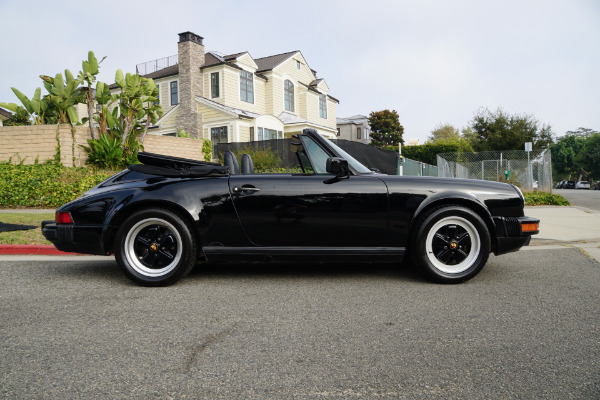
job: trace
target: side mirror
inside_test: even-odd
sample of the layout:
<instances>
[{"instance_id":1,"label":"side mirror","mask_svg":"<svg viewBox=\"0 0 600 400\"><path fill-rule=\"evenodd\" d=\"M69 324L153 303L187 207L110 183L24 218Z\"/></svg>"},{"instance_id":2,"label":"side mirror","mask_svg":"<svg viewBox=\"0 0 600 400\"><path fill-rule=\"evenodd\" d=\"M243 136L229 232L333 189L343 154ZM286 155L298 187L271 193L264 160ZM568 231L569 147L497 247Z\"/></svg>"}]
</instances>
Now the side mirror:
<instances>
[{"instance_id":1,"label":"side mirror","mask_svg":"<svg viewBox=\"0 0 600 400\"><path fill-rule=\"evenodd\" d=\"M347 160L342 158L334 157L329 157L326 162L326 171L339 177L348 176L349 174L349 169Z\"/></svg>"}]
</instances>

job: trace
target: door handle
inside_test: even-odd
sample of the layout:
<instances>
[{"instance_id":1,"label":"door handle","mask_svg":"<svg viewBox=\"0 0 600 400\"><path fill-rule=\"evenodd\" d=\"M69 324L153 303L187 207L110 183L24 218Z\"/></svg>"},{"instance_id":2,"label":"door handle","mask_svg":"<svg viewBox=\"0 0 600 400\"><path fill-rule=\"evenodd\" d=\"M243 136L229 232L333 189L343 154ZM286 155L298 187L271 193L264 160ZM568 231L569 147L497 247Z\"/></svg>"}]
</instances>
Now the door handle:
<instances>
[{"instance_id":1,"label":"door handle","mask_svg":"<svg viewBox=\"0 0 600 400\"><path fill-rule=\"evenodd\" d=\"M257 188L253 186L247 185L243 185L240 187L236 186L233 188L233 192L235 193L248 192L255 192L260 191L260 188Z\"/></svg>"}]
</instances>

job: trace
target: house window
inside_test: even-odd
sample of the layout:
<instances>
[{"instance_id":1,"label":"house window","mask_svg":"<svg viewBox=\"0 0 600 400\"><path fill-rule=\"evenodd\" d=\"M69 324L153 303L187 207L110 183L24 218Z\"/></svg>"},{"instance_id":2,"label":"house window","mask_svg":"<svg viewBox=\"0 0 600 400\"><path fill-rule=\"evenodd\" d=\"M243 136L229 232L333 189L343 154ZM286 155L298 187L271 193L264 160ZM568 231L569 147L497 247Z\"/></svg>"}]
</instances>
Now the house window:
<instances>
[{"instance_id":1,"label":"house window","mask_svg":"<svg viewBox=\"0 0 600 400\"><path fill-rule=\"evenodd\" d=\"M285 80L284 85L285 110L289 111L294 112L294 87L293 83L289 80Z\"/></svg>"},{"instance_id":2,"label":"house window","mask_svg":"<svg viewBox=\"0 0 600 400\"><path fill-rule=\"evenodd\" d=\"M240 71L240 99L245 102L254 103L253 88L253 74L244 70Z\"/></svg>"},{"instance_id":3,"label":"house window","mask_svg":"<svg viewBox=\"0 0 600 400\"><path fill-rule=\"evenodd\" d=\"M368 132L367 128L363 128L363 133L364 133L363 137L364 139L368 139L369 138L368 136Z\"/></svg>"},{"instance_id":4,"label":"house window","mask_svg":"<svg viewBox=\"0 0 600 400\"><path fill-rule=\"evenodd\" d=\"M258 141L268 140L283 139L283 133L284 132L266 128L258 127Z\"/></svg>"},{"instance_id":5,"label":"house window","mask_svg":"<svg viewBox=\"0 0 600 400\"><path fill-rule=\"evenodd\" d=\"M298 70L302 69L301 68L301 64L300 61L296 61L296 65Z\"/></svg>"},{"instance_id":6,"label":"house window","mask_svg":"<svg viewBox=\"0 0 600 400\"><path fill-rule=\"evenodd\" d=\"M251 127L249 128L250 132L250 142L255 141L254 132L254 127Z\"/></svg>"},{"instance_id":7,"label":"house window","mask_svg":"<svg viewBox=\"0 0 600 400\"><path fill-rule=\"evenodd\" d=\"M177 105L178 103L178 82L176 81L174 81L170 83L171 95L171 105Z\"/></svg>"},{"instance_id":8,"label":"house window","mask_svg":"<svg viewBox=\"0 0 600 400\"><path fill-rule=\"evenodd\" d=\"M156 87L157 90L156 101L154 102L153 103L154 106L158 106L160 103L160 85L157 84Z\"/></svg>"},{"instance_id":9,"label":"house window","mask_svg":"<svg viewBox=\"0 0 600 400\"><path fill-rule=\"evenodd\" d=\"M211 128L211 138L213 145L213 157L216 157L217 153L217 144L220 143L228 143L227 126L224 126L222 127Z\"/></svg>"},{"instance_id":10,"label":"house window","mask_svg":"<svg viewBox=\"0 0 600 400\"><path fill-rule=\"evenodd\" d=\"M211 98L216 98L220 97L220 93L219 88L220 90L219 83L219 72L213 72L215 73L211 73Z\"/></svg>"},{"instance_id":11,"label":"house window","mask_svg":"<svg viewBox=\"0 0 600 400\"><path fill-rule=\"evenodd\" d=\"M357 139L361 139L361 135L362 129L363 128L359 127L357 129Z\"/></svg>"},{"instance_id":12,"label":"house window","mask_svg":"<svg viewBox=\"0 0 600 400\"><path fill-rule=\"evenodd\" d=\"M326 119L327 119L327 110L326 97L324 94L320 94L322 95L319 95L319 103L320 117Z\"/></svg>"},{"instance_id":13,"label":"house window","mask_svg":"<svg viewBox=\"0 0 600 400\"><path fill-rule=\"evenodd\" d=\"M337 136L341 136L340 128L337 128Z\"/></svg>"}]
</instances>

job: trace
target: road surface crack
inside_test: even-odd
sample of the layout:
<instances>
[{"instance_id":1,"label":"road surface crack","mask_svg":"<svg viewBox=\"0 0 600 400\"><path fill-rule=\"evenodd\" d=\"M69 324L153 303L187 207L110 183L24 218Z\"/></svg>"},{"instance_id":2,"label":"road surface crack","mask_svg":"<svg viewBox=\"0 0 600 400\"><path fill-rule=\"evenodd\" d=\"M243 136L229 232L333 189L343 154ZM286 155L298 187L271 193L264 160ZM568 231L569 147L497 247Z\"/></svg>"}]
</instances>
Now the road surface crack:
<instances>
[{"instance_id":1,"label":"road surface crack","mask_svg":"<svg viewBox=\"0 0 600 400\"><path fill-rule=\"evenodd\" d=\"M184 368L184 372L189 372L192 366L197 358L207 347L216 342L231 334L236 328L238 324L234 323L233 325L214 334L211 334L203 338L193 349L190 355Z\"/></svg>"}]
</instances>

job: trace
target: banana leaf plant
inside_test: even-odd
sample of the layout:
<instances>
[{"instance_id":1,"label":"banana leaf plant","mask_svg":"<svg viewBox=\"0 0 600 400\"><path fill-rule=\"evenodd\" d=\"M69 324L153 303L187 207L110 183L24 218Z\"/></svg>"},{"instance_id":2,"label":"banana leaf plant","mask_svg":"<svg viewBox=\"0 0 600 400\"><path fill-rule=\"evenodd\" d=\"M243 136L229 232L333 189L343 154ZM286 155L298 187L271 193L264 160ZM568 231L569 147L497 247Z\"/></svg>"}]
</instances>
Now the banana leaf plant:
<instances>
[{"instance_id":1,"label":"banana leaf plant","mask_svg":"<svg viewBox=\"0 0 600 400\"><path fill-rule=\"evenodd\" d=\"M82 71L79 72L78 79L87 83L87 87L82 87L81 89L85 94L85 101L87 105L88 116L87 120L89 124L92 139L96 139L95 129L93 124L94 118L94 98L92 86L96 80L96 77L99 73L99 64L106 59L106 55L99 62L92 51L88 51L88 59L82 61ZM98 95L96 93L96 101ZM97 104L101 104L98 100Z\"/></svg>"},{"instance_id":2,"label":"banana leaf plant","mask_svg":"<svg viewBox=\"0 0 600 400\"><path fill-rule=\"evenodd\" d=\"M48 103L47 99L41 97L41 89L37 87L31 99L15 88L13 86L11 89L27 111L33 120L34 125L41 125L45 123L44 117L48 107ZM1 102L0 106L13 112L17 112L19 106L14 103L9 103Z\"/></svg>"},{"instance_id":3,"label":"banana leaf plant","mask_svg":"<svg viewBox=\"0 0 600 400\"><path fill-rule=\"evenodd\" d=\"M43 75L39 77L44 81L44 85L49 94L44 97L57 108L59 116L59 123L70 123L72 126L80 122L78 117L74 105L83 102L83 95L78 86L83 82L79 79L74 77L70 71L66 68L65 72L66 84L61 73L57 73L54 78Z\"/></svg>"}]
</instances>

